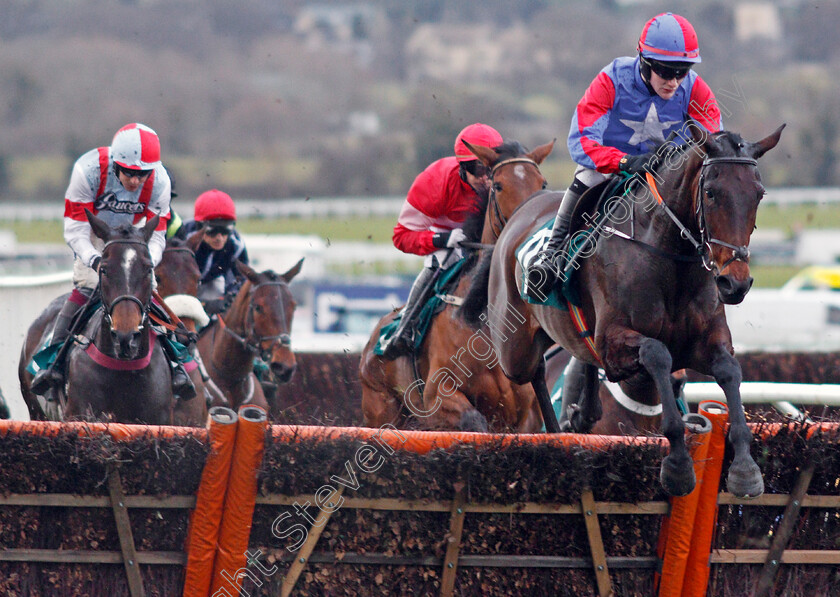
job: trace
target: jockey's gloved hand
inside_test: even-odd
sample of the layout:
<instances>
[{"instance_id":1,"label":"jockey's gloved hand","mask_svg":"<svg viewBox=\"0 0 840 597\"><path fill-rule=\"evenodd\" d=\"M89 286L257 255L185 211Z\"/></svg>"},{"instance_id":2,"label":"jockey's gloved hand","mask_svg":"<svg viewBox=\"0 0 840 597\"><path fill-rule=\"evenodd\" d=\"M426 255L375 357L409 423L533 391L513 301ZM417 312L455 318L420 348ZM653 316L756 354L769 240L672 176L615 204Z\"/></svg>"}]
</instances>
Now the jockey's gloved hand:
<instances>
[{"instance_id":1,"label":"jockey's gloved hand","mask_svg":"<svg viewBox=\"0 0 840 597\"><path fill-rule=\"evenodd\" d=\"M90 268L97 272L98 272L99 266L101 261L101 257L100 255L96 255L92 260L90 264Z\"/></svg>"},{"instance_id":2,"label":"jockey's gloved hand","mask_svg":"<svg viewBox=\"0 0 840 597\"><path fill-rule=\"evenodd\" d=\"M461 242L466 241L466 236L462 229L457 228L447 232L435 233L433 240L433 246L437 248L454 248L459 246Z\"/></svg>"},{"instance_id":3,"label":"jockey's gloved hand","mask_svg":"<svg viewBox=\"0 0 840 597\"><path fill-rule=\"evenodd\" d=\"M638 155L625 154L621 159L619 163L619 171L631 175L638 173L642 173L646 171L652 171L656 166L657 157L654 151Z\"/></svg>"}]
</instances>

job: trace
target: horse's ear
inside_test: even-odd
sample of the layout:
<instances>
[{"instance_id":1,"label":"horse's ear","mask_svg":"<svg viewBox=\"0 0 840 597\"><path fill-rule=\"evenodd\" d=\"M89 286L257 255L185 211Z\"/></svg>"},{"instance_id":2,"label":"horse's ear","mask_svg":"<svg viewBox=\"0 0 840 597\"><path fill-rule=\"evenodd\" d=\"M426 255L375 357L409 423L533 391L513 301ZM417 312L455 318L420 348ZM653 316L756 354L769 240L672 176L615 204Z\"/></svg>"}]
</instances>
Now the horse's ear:
<instances>
[{"instance_id":1,"label":"horse's ear","mask_svg":"<svg viewBox=\"0 0 840 597\"><path fill-rule=\"evenodd\" d=\"M287 282L287 283L291 281L296 275L300 273L304 259L302 258L289 270L285 273L280 276Z\"/></svg>"},{"instance_id":2,"label":"horse's ear","mask_svg":"<svg viewBox=\"0 0 840 597\"><path fill-rule=\"evenodd\" d=\"M750 145L750 153L753 158L757 159L764 155L768 151L772 149L776 146L780 139L782 131L786 127L786 123L784 123L779 127L773 133L761 140Z\"/></svg>"},{"instance_id":3,"label":"horse's ear","mask_svg":"<svg viewBox=\"0 0 840 597\"><path fill-rule=\"evenodd\" d=\"M528 157L538 164L541 164L546 157L550 154L553 149L556 139L556 138L549 143L539 146L529 153Z\"/></svg>"},{"instance_id":4,"label":"horse's ear","mask_svg":"<svg viewBox=\"0 0 840 597\"><path fill-rule=\"evenodd\" d=\"M103 241L107 241L110 235L110 228L104 221L100 219L87 209L85 209L85 214L94 234Z\"/></svg>"},{"instance_id":5,"label":"horse's ear","mask_svg":"<svg viewBox=\"0 0 840 597\"><path fill-rule=\"evenodd\" d=\"M154 217L147 221L142 230L144 239L147 243L157 227L160 220L159 214L156 214Z\"/></svg>"},{"instance_id":6,"label":"horse's ear","mask_svg":"<svg viewBox=\"0 0 840 597\"><path fill-rule=\"evenodd\" d=\"M188 236L185 242L186 246L191 249L194 253L197 251L198 247L202 241L204 233L202 229L198 229L192 233Z\"/></svg>"},{"instance_id":7,"label":"horse's ear","mask_svg":"<svg viewBox=\"0 0 840 597\"><path fill-rule=\"evenodd\" d=\"M259 284L259 274L252 268L246 264L239 260L235 261L235 265L238 271L254 284Z\"/></svg>"},{"instance_id":8,"label":"horse's ear","mask_svg":"<svg viewBox=\"0 0 840 597\"><path fill-rule=\"evenodd\" d=\"M489 167L498 160L499 154L492 149L488 147L471 144L465 140L461 140L473 154L477 156L480 161L486 166Z\"/></svg>"}]
</instances>

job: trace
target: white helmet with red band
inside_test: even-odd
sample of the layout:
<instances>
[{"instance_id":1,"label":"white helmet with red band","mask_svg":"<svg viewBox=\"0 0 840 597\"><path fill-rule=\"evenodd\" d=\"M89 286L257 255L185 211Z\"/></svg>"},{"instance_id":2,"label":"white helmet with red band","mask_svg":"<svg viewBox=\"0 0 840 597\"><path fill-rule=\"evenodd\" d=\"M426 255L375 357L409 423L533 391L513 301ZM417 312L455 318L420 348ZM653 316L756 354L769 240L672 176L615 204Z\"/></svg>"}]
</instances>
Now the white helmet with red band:
<instances>
[{"instance_id":1,"label":"white helmet with red band","mask_svg":"<svg viewBox=\"0 0 840 597\"><path fill-rule=\"evenodd\" d=\"M116 164L124 168L138 170L151 170L161 164L160 142L158 136L154 130L147 126L139 123L131 123L121 128L115 135L111 144L111 157Z\"/></svg>"},{"instance_id":2,"label":"white helmet with red band","mask_svg":"<svg viewBox=\"0 0 840 597\"><path fill-rule=\"evenodd\" d=\"M458 162L464 162L478 159L466 146L463 142L464 140L473 145L495 148L503 143L503 138L494 128L482 123L474 123L464 128L457 136L454 147L455 156Z\"/></svg>"}]
</instances>

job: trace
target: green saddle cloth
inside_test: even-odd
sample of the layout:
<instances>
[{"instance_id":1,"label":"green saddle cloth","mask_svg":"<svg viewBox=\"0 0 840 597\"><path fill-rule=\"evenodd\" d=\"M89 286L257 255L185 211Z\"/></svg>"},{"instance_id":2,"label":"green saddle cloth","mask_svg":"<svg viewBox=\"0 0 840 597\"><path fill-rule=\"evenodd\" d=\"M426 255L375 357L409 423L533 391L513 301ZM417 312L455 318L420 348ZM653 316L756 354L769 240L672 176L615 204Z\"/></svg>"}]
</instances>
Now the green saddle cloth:
<instances>
[{"instance_id":1,"label":"green saddle cloth","mask_svg":"<svg viewBox=\"0 0 840 597\"><path fill-rule=\"evenodd\" d=\"M442 297L455 282L459 279L467 258L464 257L447 269L442 271L435 282L433 294L427 301L420 312L415 326L414 343L413 349L416 351L422 344L435 315L445 304ZM374 354L383 355L382 345L396 332L404 312L404 307L391 322L381 328L378 340L374 348Z\"/></svg>"}]
</instances>

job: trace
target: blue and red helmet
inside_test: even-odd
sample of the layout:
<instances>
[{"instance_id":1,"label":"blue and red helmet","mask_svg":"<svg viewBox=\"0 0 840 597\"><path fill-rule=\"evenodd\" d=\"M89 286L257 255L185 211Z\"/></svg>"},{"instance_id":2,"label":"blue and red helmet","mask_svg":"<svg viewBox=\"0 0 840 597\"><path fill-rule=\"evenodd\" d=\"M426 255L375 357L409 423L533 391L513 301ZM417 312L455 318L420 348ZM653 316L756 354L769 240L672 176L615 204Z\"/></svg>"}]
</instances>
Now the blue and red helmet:
<instances>
[{"instance_id":1,"label":"blue and red helmet","mask_svg":"<svg viewBox=\"0 0 840 597\"><path fill-rule=\"evenodd\" d=\"M637 48L641 56L647 59L664 62L700 63L701 60L696 32L690 22L682 16L668 12L657 15L646 23L642 31Z\"/></svg>"}]
</instances>

